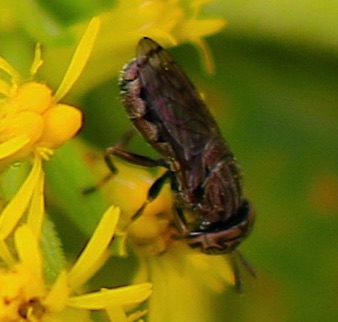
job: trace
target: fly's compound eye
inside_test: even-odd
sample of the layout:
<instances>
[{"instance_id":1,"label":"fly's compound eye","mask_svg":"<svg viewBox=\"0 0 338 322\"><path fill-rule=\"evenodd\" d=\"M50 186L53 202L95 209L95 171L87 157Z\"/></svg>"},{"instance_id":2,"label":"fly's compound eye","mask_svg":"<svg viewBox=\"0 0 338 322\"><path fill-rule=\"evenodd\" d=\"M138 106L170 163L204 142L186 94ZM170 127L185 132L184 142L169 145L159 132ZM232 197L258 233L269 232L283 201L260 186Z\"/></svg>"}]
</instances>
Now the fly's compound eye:
<instances>
[{"instance_id":1,"label":"fly's compound eye","mask_svg":"<svg viewBox=\"0 0 338 322\"><path fill-rule=\"evenodd\" d=\"M255 216L252 208L248 201L244 200L241 207L240 207L236 216L233 216L233 218L223 226L219 224L206 230L194 231L190 232L186 238L190 247L199 249L206 254L217 254L228 253L234 250L250 232L253 226Z\"/></svg>"}]
</instances>

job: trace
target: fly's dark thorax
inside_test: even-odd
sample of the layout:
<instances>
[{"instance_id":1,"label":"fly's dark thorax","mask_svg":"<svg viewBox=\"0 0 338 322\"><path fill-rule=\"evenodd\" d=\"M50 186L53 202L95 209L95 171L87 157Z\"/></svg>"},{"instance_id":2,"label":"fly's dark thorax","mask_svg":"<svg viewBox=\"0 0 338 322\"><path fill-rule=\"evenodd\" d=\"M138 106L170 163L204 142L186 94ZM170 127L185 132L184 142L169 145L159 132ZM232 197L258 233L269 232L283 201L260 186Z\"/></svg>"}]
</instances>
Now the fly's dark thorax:
<instances>
[{"instance_id":1,"label":"fly's dark thorax","mask_svg":"<svg viewBox=\"0 0 338 322\"><path fill-rule=\"evenodd\" d=\"M168 131L162 121L158 116L149 99L147 99L147 93L141 81L139 73L140 64L142 67L143 59L134 59L124 66L120 78L121 97L129 117L133 124L149 143L152 146L163 156L168 160L169 164L173 171L177 170L179 166L177 162L177 152L181 147L173 141L170 143Z\"/></svg>"}]
</instances>

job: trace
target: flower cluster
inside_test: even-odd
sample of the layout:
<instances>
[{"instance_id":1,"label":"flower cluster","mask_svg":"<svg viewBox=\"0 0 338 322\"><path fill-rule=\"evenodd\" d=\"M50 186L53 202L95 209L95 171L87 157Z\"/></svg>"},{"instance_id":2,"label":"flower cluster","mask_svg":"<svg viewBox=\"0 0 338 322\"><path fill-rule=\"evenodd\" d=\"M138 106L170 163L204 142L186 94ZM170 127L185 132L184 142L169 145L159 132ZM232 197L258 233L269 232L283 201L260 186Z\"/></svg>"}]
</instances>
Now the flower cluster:
<instances>
[{"instance_id":1,"label":"flower cluster","mask_svg":"<svg viewBox=\"0 0 338 322\"><path fill-rule=\"evenodd\" d=\"M33 232L29 224L24 224L14 231L15 255L2 243L0 255L6 266L0 270L0 321L42 321L46 322L63 321L90 321L90 310L105 310L110 318L121 317L115 321L126 321L125 308L145 300L151 294L151 285L146 283L110 289L103 289L97 292L78 295L78 290L101 266L103 261L107 256L107 248L114 234L119 217L119 208L110 207L103 216L98 226L90 240L76 262L70 270L62 270L50 285L43 272L43 260L39 245L39 239ZM132 316L132 321L144 313L140 311Z\"/></svg>"},{"instance_id":2,"label":"flower cluster","mask_svg":"<svg viewBox=\"0 0 338 322\"><path fill-rule=\"evenodd\" d=\"M54 149L69 140L77 132L81 125L81 112L74 107L60 103L60 99L65 95L77 78L86 62L99 27L99 21L96 17L91 22L80 43L63 81L54 95L47 85L32 80L24 82L17 71L4 59L0 59L0 68L9 78L8 82L0 81L2 98L0 108L1 117L0 130L0 151L2 166L26 159L32 162L29 174L13 197L3 210L0 217L0 258L2 262L0 273L0 321L90 321L90 310L104 310L113 321L127 321L125 310L146 299L151 294L151 285L146 283L111 289L102 289L97 292L78 295L79 288L103 265L108 256L108 247L113 238L119 216L119 208L110 207L105 213L86 247L70 270L61 270L52 282L47 279L44 272L45 264L40 247L40 241L45 220L44 191L44 175L42 163L52 155ZM42 63L40 48L38 45L31 71L32 78ZM138 319L145 312L139 311L128 317L129 322ZM14 241L14 250L10 246Z\"/></svg>"},{"instance_id":3,"label":"flower cluster","mask_svg":"<svg viewBox=\"0 0 338 322\"><path fill-rule=\"evenodd\" d=\"M201 12L204 6L213 0L207 0L179 1L175 0L143 1L132 0L127 2L123 1L118 1L118 8L107 15L105 22L111 27L113 21L116 28L121 28L123 31L121 36L125 38L129 35L134 38L134 44L141 37L146 36L156 39L165 46L170 45L175 45L186 42L191 42L197 46L201 51L206 68L211 73L214 68L209 49L203 37L217 32L223 28L225 24L224 19L216 18L201 18ZM116 19L123 22L122 29L120 24L115 24ZM110 23L106 20L109 19ZM133 17L133 19L128 18Z\"/></svg>"},{"instance_id":4,"label":"flower cluster","mask_svg":"<svg viewBox=\"0 0 338 322\"><path fill-rule=\"evenodd\" d=\"M91 60L86 68L86 72L81 78L81 82L76 89L83 91L110 79L119 73L121 69L135 51L135 44L144 36L152 38L166 48L184 43L191 43L196 46L200 53L205 69L211 74L214 70L214 65L210 49L204 37L218 32L223 29L226 23L223 17L213 17L203 12L205 8L213 0L195 0L191 1L177 0L158 0L154 1L142 0L132 0L128 1L118 0L113 8L100 16L102 23ZM58 75L57 65L49 65L45 71L46 78L55 80L53 75ZM61 50L56 50L54 48L47 53L51 59L58 59L65 53ZM80 28L74 28L76 32Z\"/></svg>"},{"instance_id":5,"label":"flower cluster","mask_svg":"<svg viewBox=\"0 0 338 322\"><path fill-rule=\"evenodd\" d=\"M44 177L42 167L42 160L47 159L53 154L53 150L67 141L76 134L81 125L82 116L80 110L65 104L57 103L69 90L80 74L88 58L99 28L99 21L96 17L91 22L80 43L74 56L77 59L72 61L59 88L52 97L52 90L45 84L34 81L24 82L18 72L4 59L0 59L0 68L10 79L6 82L1 79L0 90L2 97L0 103L0 163L3 167L18 161L27 159L33 161L33 166L31 172L12 200L3 211L0 218L0 239L4 240L11 232L27 209L29 204L34 211L34 207L41 207L43 198L43 185ZM40 47L37 46L35 57L31 69L31 76L35 74L42 63Z\"/></svg>"}]
</instances>

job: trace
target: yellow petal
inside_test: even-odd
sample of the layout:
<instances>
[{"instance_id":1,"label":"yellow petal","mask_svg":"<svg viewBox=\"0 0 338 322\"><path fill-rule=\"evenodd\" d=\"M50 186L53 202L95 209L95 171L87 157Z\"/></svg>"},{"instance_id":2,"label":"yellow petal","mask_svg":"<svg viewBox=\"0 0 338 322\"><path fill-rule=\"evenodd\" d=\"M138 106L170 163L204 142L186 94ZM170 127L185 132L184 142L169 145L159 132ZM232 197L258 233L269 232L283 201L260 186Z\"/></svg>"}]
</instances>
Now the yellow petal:
<instances>
[{"instance_id":1,"label":"yellow petal","mask_svg":"<svg viewBox=\"0 0 338 322\"><path fill-rule=\"evenodd\" d=\"M103 309L107 307L116 306L123 306L140 303L145 300L150 296L151 292L151 283L142 283L144 284L132 285L124 287L120 287L115 289L105 289L98 292L83 295L69 298L68 305L78 308L85 308L94 310L97 309Z\"/></svg>"},{"instance_id":2,"label":"yellow petal","mask_svg":"<svg viewBox=\"0 0 338 322\"><path fill-rule=\"evenodd\" d=\"M114 239L113 250L114 254L115 254L120 257L127 257L128 255L128 253L126 245L127 237L127 233L123 232L116 232L115 235Z\"/></svg>"},{"instance_id":3,"label":"yellow petal","mask_svg":"<svg viewBox=\"0 0 338 322\"><path fill-rule=\"evenodd\" d=\"M190 41L196 45L200 49L202 56L202 61L204 62L206 71L211 74L214 73L214 64L211 52L206 42L201 38L203 37L217 32L224 28L226 22L222 19L190 19L182 24L182 26L177 30L177 34L180 39Z\"/></svg>"},{"instance_id":4,"label":"yellow petal","mask_svg":"<svg viewBox=\"0 0 338 322\"><path fill-rule=\"evenodd\" d=\"M37 181L37 184L34 190L27 218L27 222L35 236L36 236L37 239L40 235L42 225L44 217L44 173L45 172L41 171L40 176Z\"/></svg>"},{"instance_id":5,"label":"yellow petal","mask_svg":"<svg viewBox=\"0 0 338 322\"><path fill-rule=\"evenodd\" d=\"M18 255L20 262L24 264L34 276L38 278L42 278L42 261L39 247L38 242L28 225L25 225L18 228L15 232L15 244Z\"/></svg>"},{"instance_id":6,"label":"yellow petal","mask_svg":"<svg viewBox=\"0 0 338 322\"><path fill-rule=\"evenodd\" d=\"M37 73L38 69L42 66L43 62L41 52L41 47L39 43L36 45L34 59L32 65L30 69L30 74L33 76Z\"/></svg>"},{"instance_id":7,"label":"yellow petal","mask_svg":"<svg viewBox=\"0 0 338 322\"><path fill-rule=\"evenodd\" d=\"M44 147L39 147L41 146L37 147L36 148L36 153L44 160L48 160L53 156L54 152L55 151L50 148Z\"/></svg>"},{"instance_id":8,"label":"yellow petal","mask_svg":"<svg viewBox=\"0 0 338 322\"><path fill-rule=\"evenodd\" d=\"M100 22L99 18L96 17L91 20L74 54L71 62L59 87L54 96L55 100L59 101L67 94L69 90L73 85L81 73L87 62L90 54L92 50L95 39L99 30Z\"/></svg>"},{"instance_id":9,"label":"yellow petal","mask_svg":"<svg viewBox=\"0 0 338 322\"><path fill-rule=\"evenodd\" d=\"M13 84L14 83L20 83L21 81L21 77L19 73L7 62L4 58L0 57L0 70L2 70L12 77Z\"/></svg>"},{"instance_id":10,"label":"yellow petal","mask_svg":"<svg viewBox=\"0 0 338 322\"><path fill-rule=\"evenodd\" d=\"M1 240L0 241L0 258L10 267L14 265L16 261L15 260L10 251L5 241Z\"/></svg>"},{"instance_id":11,"label":"yellow petal","mask_svg":"<svg viewBox=\"0 0 338 322\"><path fill-rule=\"evenodd\" d=\"M30 139L26 134L22 135L15 136L8 140L0 144L0 160L7 158L11 156L16 153L22 149L30 142Z\"/></svg>"},{"instance_id":12,"label":"yellow petal","mask_svg":"<svg viewBox=\"0 0 338 322\"><path fill-rule=\"evenodd\" d=\"M122 307L116 306L112 306L108 308L107 307L106 311L109 317L110 321L124 322L128 322L128 319Z\"/></svg>"},{"instance_id":13,"label":"yellow petal","mask_svg":"<svg viewBox=\"0 0 338 322\"><path fill-rule=\"evenodd\" d=\"M82 285L83 285L101 268L110 256L110 254L107 250L95 259L95 262L90 261L87 266L82 266L80 271L76 276L72 275L69 279L69 285L72 289L73 290L77 289Z\"/></svg>"},{"instance_id":14,"label":"yellow petal","mask_svg":"<svg viewBox=\"0 0 338 322\"><path fill-rule=\"evenodd\" d=\"M93 322L93 320L91 317L90 311L86 310L80 310L67 307L65 309L60 312L55 312L48 314L48 313L43 317L42 321L31 321L34 322ZM29 321L24 321L27 322Z\"/></svg>"},{"instance_id":15,"label":"yellow petal","mask_svg":"<svg viewBox=\"0 0 338 322\"><path fill-rule=\"evenodd\" d=\"M193 41L199 48L201 52L202 56L202 60L204 63L206 71L210 74L214 74L215 70L214 62L212 56L210 49L207 43L201 39L199 38L195 39Z\"/></svg>"},{"instance_id":16,"label":"yellow petal","mask_svg":"<svg viewBox=\"0 0 338 322\"><path fill-rule=\"evenodd\" d=\"M8 83L9 82L6 82L0 79L0 94L6 96L6 97L9 96L10 91L11 87Z\"/></svg>"},{"instance_id":17,"label":"yellow petal","mask_svg":"<svg viewBox=\"0 0 338 322\"><path fill-rule=\"evenodd\" d=\"M47 316L43 318L43 322L59 322L70 321L74 321L74 319L68 319L68 320L63 318L63 317L56 315L58 316L54 315L47 315ZM80 318L78 321L84 322L84 320L80 320ZM36 321L32 320L34 321L32 322L38 322Z\"/></svg>"},{"instance_id":18,"label":"yellow petal","mask_svg":"<svg viewBox=\"0 0 338 322\"><path fill-rule=\"evenodd\" d=\"M212 34L218 32L225 27L226 23L226 21L222 19L203 19L198 20L192 19L185 22L184 23L181 27L181 28L178 32L180 36L180 37L188 39L192 38L193 39L197 37L201 37Z\"/></svg>"},{"instance_id":19,"label":"yellow petal","mask_svg":"<svg viewBox=\"0 0 338 322\"><path fill-rule=\"evenodd\" d=\"M67 300L69 296L69 290L67 276L66 272L61 272L56 281L52 287L45 300L43 303L50 311L60 311L66 306Z\"/></svg>"},{"instance_id":20,"label":"yellow petal","mask_svg":"<svg viewBox=\"0 0 338 322\"><path fill-rule=\"evenodd\" d=\"M79 258L70 271L68 276L69 280L69 284L72 289L76 289L83 284L83 283L88 277L87 271L91 271L91 266L95 267L97 262L101 259L114 234L117 223L119 219L120 213L120 209L112 206L105 212L99 224L85 248L82 252Z\"/></svg>"},{"instance_id":21,"label":"yellow petal","mask_svg":"<svg viewBox=\"0 0 338 322\"><path fill-rule=\"evenodd\" d=\"M190 274L194 274L199 282L203 283L210 289L215 292L222 293L228 285L234 285L234 278L233 269L228 260L225 256L208 256L204 254L195 253L191 253L187 255L187 262L190 262L191 267L194 271Z\"/></svg>"},{"instance_id":22,"label":"yellow petal","mask_svg":"<svg viewBox=\"0 0 338 322\"><path fill-rule=\"evenodd\" d=\"M16 160L25 157L32 152L32 145L38 141L42 133L44 125L42 116L34 112L25 111L17 114L13 117L10 123L3 131L3 138L4 142L0 146L0 159L12 157L16 158Z\"/></svg>"},{"instance_id":23,"label":"yellow petal","mask_svg":"<svg viewBox=\"0 0 338 322\"><path fill-rule=\"evenodd\" d=\"M140 310L138 311L131 313L133 314L128 315L128 321L130 322L139 321L141 317L147 314L148 312L148 310Z\"/></svg>"},{"instance_id":24,"label":"yellow petal","mask_svg":"<svg viewBox=\"0 0 338 322\"><path fill-rule=\"evenodd\" d=\"M42 167L41 166L41 160L39 156L36 156L35 158L33 167L29 175L18 191L13 198L6 207L1 214L0 219L0 240L4 240L13 230L22 216L24 212L27 208L29 202L37 184L38 180L41 176Z\"/></svg>"},{"instance_id":25,"label":"yellow petal","mask_svg":"<svg viewBox=\"0 0 338 322\"><path fill-rule=\"evenodd\" d=\"M229 257L223 256L217 256L213 259L211 268L212 267L214 271L214 274L219 276L224 282L231 285L235 285L235 281L234 270L230 260Z\"/></svg>"},{"instance_id":26,"label":"yellow petal","mask_svg":"<svg viewBox=\"0 0 338 322\"><path fill-rule=\"evenodd\" d=\"M41 145L52 148L55 148L63 144L70 139L77 133L80 128L82 124L82 114L80 110L71 106L63 104L57 104L55 107L51 108L46 111L43 116L44 124L44 129L41 135Z\"/></svg>"}]
</instances>

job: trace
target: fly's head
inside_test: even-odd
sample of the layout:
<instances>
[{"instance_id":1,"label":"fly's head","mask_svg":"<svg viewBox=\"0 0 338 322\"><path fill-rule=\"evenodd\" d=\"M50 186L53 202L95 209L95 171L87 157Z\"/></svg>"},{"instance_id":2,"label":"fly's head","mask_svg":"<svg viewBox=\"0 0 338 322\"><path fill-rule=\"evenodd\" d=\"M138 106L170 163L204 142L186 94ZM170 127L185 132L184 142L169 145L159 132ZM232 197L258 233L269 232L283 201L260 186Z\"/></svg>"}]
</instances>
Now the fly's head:
<instances>
[{"instance_id":1,"label":"fly's head","mask_svg":"<svg viewBox=\"0 0 338 322\"><path fill-rule=\"evenodd\" d=\"M232 252L247 236L252 229L254 223L255 217L252 207L247 200L244 200L237 213L226 222L216 223L214 224L206 230L195 230L190 232L186 238L187 241L190 247L198 249L204 253L209 254L223 254Z\"/></svg>"}]
</instances>

